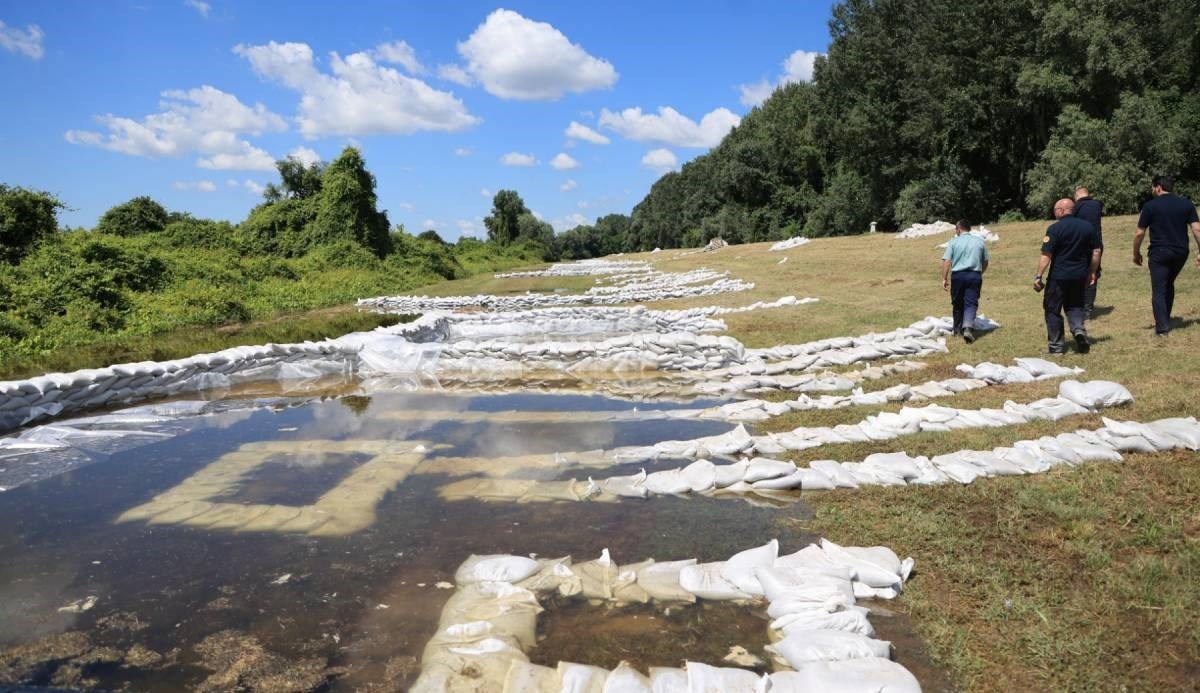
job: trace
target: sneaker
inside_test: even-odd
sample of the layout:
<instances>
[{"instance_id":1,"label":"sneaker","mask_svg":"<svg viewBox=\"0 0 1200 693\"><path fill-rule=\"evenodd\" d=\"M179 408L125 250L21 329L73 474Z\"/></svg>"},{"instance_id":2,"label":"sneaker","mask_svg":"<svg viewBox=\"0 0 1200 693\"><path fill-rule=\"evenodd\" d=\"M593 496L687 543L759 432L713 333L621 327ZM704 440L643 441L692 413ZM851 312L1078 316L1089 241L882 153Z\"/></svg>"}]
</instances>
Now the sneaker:
<instances>
[{"instance_id":1,"label":"sneaker","mask_svg":"<svg viewBox=\"0 0 1200 693\"><path fill-rule=\"evenodd\" d=\"M1090 351L1090 343L1085 332L1079 332L1074 334L1075 345L1078 353L1085 354Z\"/></svg>"},{"instance_id":2,"label":"sneaker","mask_svg":"<svg viewBox=\"0 0 1200 693\"><path fill-rule=\"evenodd\" d=\"M971 344L975 341L975 337L971 328L964 328L962 331L962 335L964 340L967 344Z\"/></svg>"}]
</instances>

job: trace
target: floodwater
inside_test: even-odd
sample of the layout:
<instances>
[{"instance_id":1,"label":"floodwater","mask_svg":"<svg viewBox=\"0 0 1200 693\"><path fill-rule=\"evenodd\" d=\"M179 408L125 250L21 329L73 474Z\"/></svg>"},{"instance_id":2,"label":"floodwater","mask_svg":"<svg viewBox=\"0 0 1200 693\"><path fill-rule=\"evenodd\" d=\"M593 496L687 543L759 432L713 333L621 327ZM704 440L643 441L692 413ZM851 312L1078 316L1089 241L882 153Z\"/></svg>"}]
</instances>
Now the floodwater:
<instances>
[{"instance_id":1,"label":"floodwater","mask_svg":"<svg viewBox=\"0 0 1200 693\"><path fill-rule=\"evenodd\" d=\"M657 497L608 503L443 501L437 490L464 475L492 474L551 480L634 473L638 465L609 470L520 466L529 457L719 434L733 428L729 423L669 420L605 421L570 414L684 406L582 394L463 394L426 392L362 394L354 382L332 383L278 407L220 413L184 433L121 452L0 494L0 682L111 690L402 690L416 678L423 645L433 634L457 566L470 554L511 553L590 560L608 547L618 563L689 558L719 560L780 535L775 521L808 513L802 502L764 508L734 499ZM626 658L640 666L677 666L685 656L715 664L735 644L761 656L767 630L764 615L723 605L605 608L569 601L551 604L538 622L543 643L530 656L535 661L568 658L608 667ZM812 537L781 537L784 549L793 552ZM526 413L519 420L489 419L487 412ZM918 653L898 647L898 660L908 665ZM720 404L705 399L685 406Z\"/></svg>"}]
</instances>

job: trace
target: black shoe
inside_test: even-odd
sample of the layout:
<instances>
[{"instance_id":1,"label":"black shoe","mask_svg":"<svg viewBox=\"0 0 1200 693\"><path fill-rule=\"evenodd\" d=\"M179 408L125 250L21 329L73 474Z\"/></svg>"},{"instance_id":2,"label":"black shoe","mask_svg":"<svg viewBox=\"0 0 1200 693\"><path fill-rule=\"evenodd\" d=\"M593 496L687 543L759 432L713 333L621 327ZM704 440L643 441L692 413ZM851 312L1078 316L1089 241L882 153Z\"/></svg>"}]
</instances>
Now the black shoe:
<instances>
[{"instance_id":1,"label":"black shoe","mask_svg":"<svg viewBox=\"0 0 1200 693\"><path fill-rule=\"evenodd\" d=\"M971 328L964 328L962 332L963 339L967 344L971 344L975 341L975 337Z\"/></svg>"},{"instance_id":2,"label":"black shoe","mask_svg":"<svg viewBox=\"0 0 1200 693\"><path fill-rule=\"evenodd\" d=\"M952 336L956 337L962 335L962 332L961 328L956 328L952 330Z\"/></svg>"},{"instance_id":3,"label":"black shoe","mask_svg":"<svg viewBox=\"0 0 1200 693\"><path fill-rule=\"evenodd\" d=\"M1074 334L1074 338L1077 352L1083 354L1090 352L1090 343L1085 332L1079 332Z\"/></svg>"}]
</instances>

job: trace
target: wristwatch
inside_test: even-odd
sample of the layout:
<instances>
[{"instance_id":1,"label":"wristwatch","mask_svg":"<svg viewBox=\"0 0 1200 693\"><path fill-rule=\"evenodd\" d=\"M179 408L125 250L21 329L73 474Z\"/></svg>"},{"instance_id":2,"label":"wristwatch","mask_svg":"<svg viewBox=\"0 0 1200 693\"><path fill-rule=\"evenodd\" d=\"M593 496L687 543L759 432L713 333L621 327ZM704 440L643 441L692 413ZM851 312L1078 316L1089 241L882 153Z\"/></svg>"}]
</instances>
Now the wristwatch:
<instances>
[{"instance_id":1,"label":"wristwatch","mask_svg":"<svg viewBox=\"0 0 1200 693\"><path fill-rule=\"evenodd\" d=\"M1040 274L1038 274L1034 276L1034 281L1041 281L1042 279L1042 275Z\"/></svg>"}]
</instances>

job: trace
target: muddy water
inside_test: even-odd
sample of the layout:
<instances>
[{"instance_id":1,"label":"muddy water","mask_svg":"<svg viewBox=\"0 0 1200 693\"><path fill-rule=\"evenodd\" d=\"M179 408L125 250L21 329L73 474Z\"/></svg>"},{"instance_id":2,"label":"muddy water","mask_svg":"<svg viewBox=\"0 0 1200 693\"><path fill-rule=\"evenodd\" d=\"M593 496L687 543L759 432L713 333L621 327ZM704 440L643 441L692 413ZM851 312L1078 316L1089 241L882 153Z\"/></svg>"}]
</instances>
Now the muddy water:
<instances>
[{"instance_id":1,"label":"muddy water","mask_svg":"<svg viewBox=\"0 0 1200 693\"><path fill-rule=\"evenodd\" d=\"M305 688L397 690L415 678L417 661L450 592L440 588L468 554L501 552L594 558L606 547L619 562L692 557L714 561L775 536L774 521L781 513L802 514L802 504L775 511L734 500L660 498L613 503L519 504L441 501L436 491L452 477L414 471L374 506L374 520L364 529L340 536L316 536L295 532L249 532L115 519L224 460L269 441L274 449L230 483L214 488L211 501L234 506L310 504L360 469L374 454L367 441L427 441L429 458L500 457L633 445L720 433L731 427L723 423L674 421L554 423L557 413L632 409L634 403L592 396L387 394L342 396L284 409L220 415L207 427L127 451L0 496L0 682L148 691ZM581 616L547 624L554 639L592 643L572 656L603 661L622 656L621 643L601 637L587 640L588 620ZM508 424L455 420L456 411L546 411L546 421ZM443 417L423 420L395 419L398 411L445 412ZM686 614L675 617L681 629L695 629ZM586 476L586 472L566 470L559 477ZM639 402L640 409L674 405Z\"/></svg>"}]
</instances>

